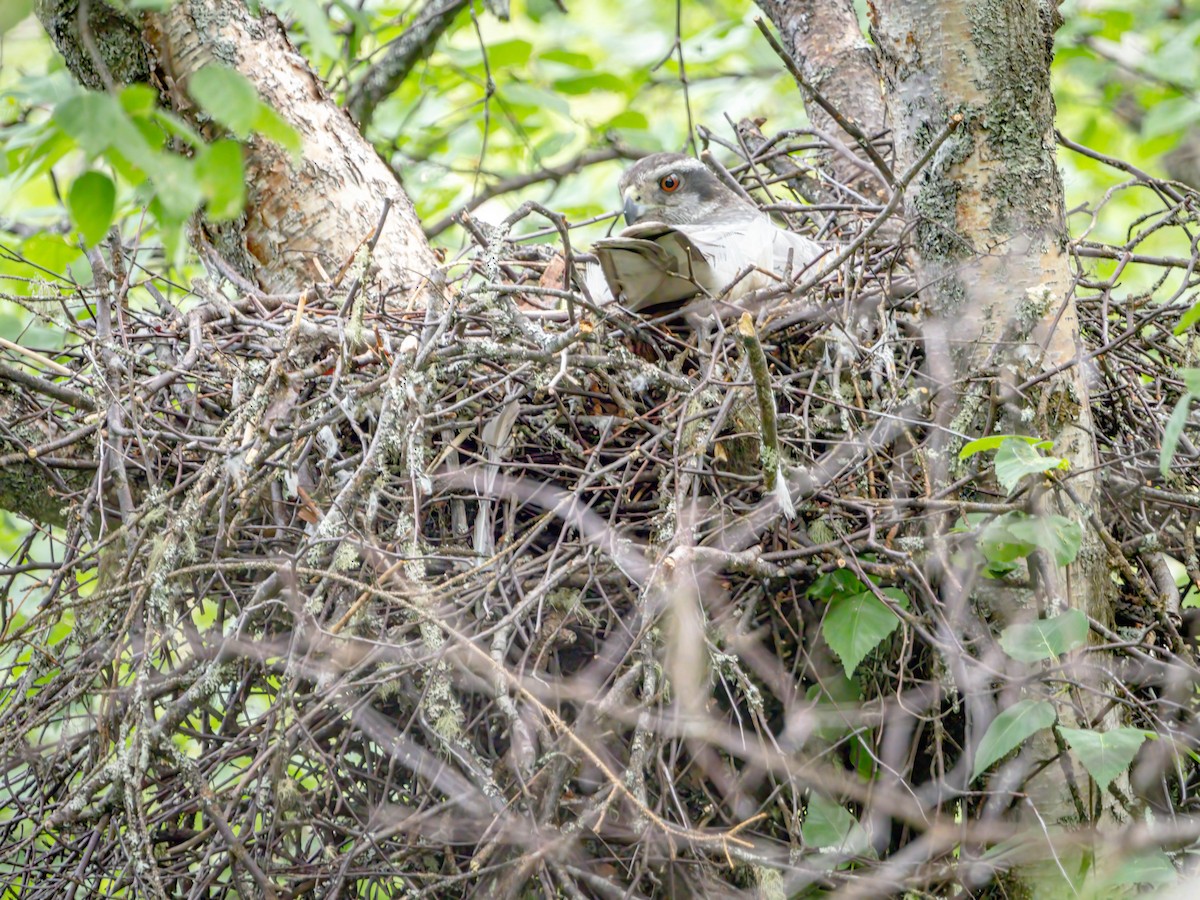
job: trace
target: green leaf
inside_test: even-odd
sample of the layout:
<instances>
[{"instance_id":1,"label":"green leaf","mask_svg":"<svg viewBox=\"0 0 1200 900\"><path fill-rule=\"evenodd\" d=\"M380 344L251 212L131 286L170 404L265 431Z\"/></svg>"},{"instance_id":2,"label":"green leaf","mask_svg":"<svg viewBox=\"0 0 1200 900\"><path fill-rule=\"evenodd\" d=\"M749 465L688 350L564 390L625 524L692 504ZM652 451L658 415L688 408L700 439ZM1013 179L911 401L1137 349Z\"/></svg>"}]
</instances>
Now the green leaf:
<instances>
[{"instance_id":1,"label":"green leaf","mask_svg":"<svg viewBox=\"0 0 1200 900\"><path fill-rule=\"evenodd\" d=\"M21 242L21 257L30 264L43 270L43 274L48 273L63 273L83 255L77 244L61 236L48 233L39 233ZM54 280L54 276L46 275L50 280Z\"/></svg>"},{"instance_id":2,"label":"green leaf","mask_svg":"<svg viewBox=\"0 0 1200 900\"><path fill-rule=\"evenodd\" d=\"M80 232L87 246L94 246L104 239L114 219L116 192L114 184L109 177L99 171L89 171L77 178L72 185L67 196L67 205L72 223Z\"/></svg>"},{"instance_id":3,"label":"green leaf","mask_svg":"<svg viewBox=\"0 0 1200 900\"><path fill-rule=\"evenodd\" d=\"M1187 331L1200 320L1200 301L1196 301L1188 310L1183 313L1174 329L1174 334L1178 335Z\"/></svg>"},{"instance_id":4,"label":"green leaf","mask_svg":"<svg viewBox=\"0 0 1200 900\"><path fill-rule=\"evenodd\" d=\"M1058 468L1065 468L1065 461L1056 457L1040 455L1038 448L1052 446L1047 442L1030 443L1027 439L1015 438L1007 438L1001 444L996 454L995 469L997 480L1010 495L1021 479L1027 475L1042 473Z\"/></svg>"},{"instance_id":5,"label":"green leaf","mask_svg":"<svg viewBox=\"0 0 1200 900\"><path fill-rule=\"evenodd\" d=\"M14 168L20 174L7 182L6 187L14 192L24 183L47 172L64 156L75 149L75 141L59 128L47 123L24 153L14 152ZM15 151L19 149L10 141L7 146Z\"/></svg>"},{"instance_id":6,"label":"green leaf","mask_svg":"<svg viewBox=\"0 0 1200 900\"><path fill-rule=\"evenodd\" d=\"M539 61L547 61L560 63L581 69L590 70L596 66L594 60L586 54L559 48L555 48L539 54Z\"/></svg>"},{"instance_id":7,"label":"green leaf","mask_svg":"<svg viewBox=\"0 0 1200 900\"><path fill-rule=\"evenodd\" d=\"M1089 625L1086 615L1078 609L1070 609L1052 618L1009 626L1002 631L999 642L1004 651L1015 660L1028 663L1057 658L1083 645L1087 640Z\"/></svg>"},{"instance_id":8,"label":"green leaf","mask_svg":"<svg viewBox=\"0 0 1200 900\"><path fill-rule=\"evenodd\" d=\"M1067 565L1074 561L1082 544L1083 530L1079 524L1061 515L1031 516L1019 511L1012 511L993 519L982 531L979 538L979 550L991 564L1008 564L1027 556L1039 548L1049 551L1058 565Z\"/></svg>"},{"instance_id":9,"label":"green leaf","mask_svg":"<svg viewBox=\"0 0 1200 900\"><path fill-rule=\"evenodd\" d=\"M155 122L168 134L185 142L195 149L199 149L205 146L205 139L187 123L169 111L160 109L155 112L154 117Z\"/></svg>"},{"instance_id":10,"label":"green leaf","mask_svg":"<svg viewBox=\"0 0 1200 900\"><path fill-rule=\"evenodd\" d=\"M543 139L538 141L535 147L538 158L547 159L552 157L572 144L577 136L566 130L558 133L550 133Z\"/></svg>"},{"instance_id":11,"label":"green leaf","mask_svg":"<svg viewBox=\"0 0 1200 900\"><path fill-rule=\"evenodd\" d=\"M156 122L143 118L133 118L131 122L132 127L142 138L142 142L127 155L125 147L114 143L109 152L122 154L133 163L148 171L153 167L155 160L164 156L176 156L166 148L167 137Z\"/></svg>"},{"instance_id":12,"label":"green leaf","mask_svg":"<svg viewBox=\"0 0 1200 900\"><path fill-rule=\"evenodd\" d=\"M1149 108L1142 123L1142 137L1147 140L1181 130L1200 120L1200 104L1189 97L1173 97L1158 101Z\"/></svg>"},{"instance_id":13,"label":"green leaf","mask_svg":"<svg viewBox=\"0 0 1200 900\"><path fill-rule=\"evenodd\" d=\"M1180 397L1164 429L1159 462L1160 472L1164 477L1168 475L1179 441L1188 418L1192 395L1188 393Z\"/></svg>"},{"instance_id":14,"label":"green leaf","mask_svg":"<svg viewBox=\"0 0 1200 900\"><path fill-rule=\"evenodd\" d=\"M166 217L182 222L193 212L203 199L202 187L197 180L195 168L192 161L168 154L159 154L155 160L152 168L147 172L154 186L154 196Z\"/></svg>"},{"instance_id":15,"label":"green leaf","mask_svg":"<svg viewBox=\"0 0 1200 900\"><path fill-rule=\"evenodd\" d=\"M261 104L253 124L254 130L283 147L291 156L294 162L299 162L302 154L302 142L299 134L273 109L265 104Z\"/></svg>"},{"instance_id":16,"label":"green leaf","mask_svg":"<svg viewBox=\"0 0 1200 900\"><path fill-rule=\"evenodd\" d=\"M89 156L97 156L110 147L117 138L117 132L123 129L117 125L123 121L132 129L132 124L116 98L104 93L86 92L66 100L57 106L52 115L52 119L66 133L73 138Z\"/></svg>"},{"instance_id":17,"label":"green leaf","mask_svg":"<svg viewBox=\"0 0 1200 900\"><path fill-rule=\"evenodd\" d=\"M177 265L182 261L182 254L185 247L183 229L187 218L176 216L164 207L160 197L156 195L150 200L148 207L152 215L157 219L161 238L167 258Z\"/></svg>"},{"instance_id":18,"label":"green leaf","mask_svg":"<svg viewBox=\"0 0 1200 900\"><path fill-rule=\"evenodd\" d=\"M861 688L855 680L846 677L841 673L831 672L807 688L805 692L806 699L824 704L853 704L862 700Z\"/></svg>"},{"instance_id":19,"label":"green leaf","mask_svg":"<svg viewBox=\"0 0 1200 900\"><path fill-rule=\"evenodd\" d=\"M493 71L514 67L520 67L526 65L531 57L532 45L529 41L521 39L510 39L487 45L486 50L488 62Z\"/></svg>"},{"instance_id":20,"label":"green leaf","mask_svg":"<svg viewBox=\"0 0 1200 900\"><path fill-rule=\"evenodd\" d=\"M242 211L245 201L245 191L242 148L236 141L222 140L210 145L196 160L196 174L207 203L207 217L215 222L236 218Z\"/></svg>"},{"instance_id":21,"label":"green leaf","mask_svg":"<svg viewBox=\"0 0 1200 900\"><path fill-rule=\"evenodd\" d=\"M33 0L4 0L4 4L0 4L0 36L10 30L25 19L33 11Z\"/></svg>"},{"instance_id":22,"label":"green leaf","mask_svg":"<svg viewBox=\"0 0 1200 900\"><path fill-rule=\"evenodd\" d=\"M852 676L863 658L896 629L900 621L894 612L867 590L856 595L835 597L830 600L822 624L822 633L826 642L839 658L848 677Z\"/></svg>"},{"instance_id":23,"label":"green leaf","mask_svg":"<svg viewBox=\"0 0 1200 900\"><path fill-rule=\"evenodd\" d=\"M1017 510L1004 514L989 522L980 535L979 542L979 550L990 563L1009 563L1027 556L1037 549L1036 545L1011 534L1009 526L1021 522L1027 515Z\"/></svg>"},{"instance_id":24,"label":"green leaf","mask_svg":"<svg viewBox=\"0 0 1200 900\"><path fill-rule=\"evenodd\" d=\"M244 139L256 132L280 144L296 158L302 149L300 137L271 107L261 101L253 84L238 72L224 66L208 65L192 76L188 83L188 91L206 112L235 135Z\"/></svg>"},{"instance_id":25,"label":"green leaf","mask_svg":"<svg viewBox=\"0 0 1200 900\"><path fill-rule=\"evenodd\" d=\"M200 105L203 110L219 123L241 138L249 137L253 129L261 102L254 86L239 73L225 66L211 64L205 66L190 77L187 87L188 92Z\"/></svg>"},{"instance_id":26,"label":"green leaf","mask_svg":"<svg viewBox=\"0 0 1200 900\"><path fill-rule=\"evenodd\" d=\"M807 595L815 599L828 600L838 596L847 596L856 595L868 590L867 586L860 581L849 569L836 569L817 578L807 591Z\"/></svg>"},{"instance_id":27,"label":"green leaf","mask_svg":"<svg viewBox=\"0 0 1200 900\"><path fill-rule=\"evenodd\" d=\"M1019 540L1051 552L1057 564L1061 566L1069 564L1075 560L1082 543L1083 531L1081 526L1069 518L1059 515L1041 515L1037 516L1026 516L1008 523L1007 529L1010 535Z\"/></svg>"},{"instance_id":28,"label":"green leaf","mask_svg":"<svg viewBox=\"0 0 1200 900\"><path fill-rule=\"evenodd\" d=\"M97 157L110 149L145 173L154 167L156 159L161 156L151 145L115 96L89 91L68 99L55 108L51 118L67 134L75 140L88 156Z\"/></svg>"},{"instance_id":29,"label":"green leaf","mask_svg":"<svg viewBox=\"0 0 1200 900\"><path fill-rule=\"evenodd\" d=\"M841 805L822 795L814 792L809 799L801 831L802 841L806 847L843 855L861 856L871 852L871 845L868 833L849 811Z\"/></svg>"},{"instance_id":30,"label":"green leaf","mask_svg":"<svg viewBox=\"0 0 1200 900\"><path fill-rule=\"evenodd\" d=\"M848 757L850 763L862 781L867 782L874 780L877 776L877 762L868 739L872 733L868 730L867 732L859 732L852 735L849 739Z\"/></svg>"},{"instance_id":31,"label":"green leaf","mask_svg":"<svg viewBox=\"0 0 1200 900\"><path fill-rule=\"evenodd\" d=\"M569 95L581 95L590 94L597 91L605 91L619 93L626 93L630 87L630 82L608 72L598 73L566 77L554 80L553 85L556 91Z\"/></svg>"},{"instance_id":32,"label":"green leaf","mask_svg":"<svg viewBox=\"0 0 1200 900\"><path fill-rule=\"evenodd\" d=\"M290 13L302 26L313 49L322 56L333 58L338 57L338 44L331 29L329 19L323 5L315 0L277 0L273 5L283 12Z\"/></svg>"},{"instance_id":33,"label":"green leaf","mask_svg":"<svg viewBox=\"0 0 1200 900\"><path fill-rule=\"evenodd\" d=\"M1162 849L1152 848L1142 851L1132 858L1124 860L1112 874L1103 879L1102 885L1106 887L1143 884L1159 887L1180 882L1180 876L1168 855Z\"/></svg>"},{"instance_id":34,"label":"green leaf","mask_svg":"<svg viewBox=\"0 0 1200 900\"><path fill-rule=\"evenodd\" d=\"M1187 391L1195 396L1200 396L1200 368L1185 368L1177 370L1177 373L1183 382Z\"/></svg>"},{"instance_id":35,"label":"green leaf","mask_svg":"<svg viewBox=\"0 0 1200 900\"><path fill-rule=\"evenodd\" d=\"M570 118L570 108L568 103L556 92L544 89L531 84L521 82L511 81L504 85L500 91L500 95L504 101L518 107L534 110L552 111L564 117Z\"/></svg>"},{"instance_id":36,"label":"green leaf","mask_svg":"<svg viewBox=\"0 0 1200 900\"><path fill-rule=\"evenodd\" d=\"M972 780L978 777L994 763L1006 755L1034 734L1052 725L1056 717L1054 708L1048 701L1026 699L1015 704L997 715L988 728L976 751Z\"/></svg>"},{"instance_id":37,"label":"green leaf","mask_svg":"<svg viewBox=\"0 0 1200 900\"><path fill-rule=\"evenodd\" d=\"M856 727L846 713L847 708L854 708L862 699L861 689L859 685L839 672L831 672L806 690L805 699L816 704L808 711L814 722L812 735L815 740L833 743L852 731Z\"/></svg>"},{"instance_id":38,"label":"green leaf","mask_svg":"<svg viewBox=\"0 0 1200 900\"><path fill-rule=\"evenodd\" d=\"M142 118L150 116L157 107L157 92L147 84L135 84L122 88L119 95L119 101L123 109L130 115L136 118Z\"/></svg>"},{"instance_id":39,"label":"green leaf","mask_svg":"<svg viewBox=\"0 0 1200 900\"><path fill-rule=\"evenodd\" d=\"M624 110L605 123L602 130L613 129L622 129L642 131L649 129L649 120L644 114L635 110Z\"/></svg>"},{"instance_id":40,"label":"green leaf","mask_svg":"<svg viewBox=\"0 0 1200 900\"><path fill-rule=\"evenodd\" d=\"M1004 441L1011 438L1022 439L1028 439L1023 436L1003 435L993 435L977 439L970 441L960 450L958 458L964 460L979 453L998 449Z\"/></svg>"},{"instance_id":41,"label":"green leaf","mask_svg":"<svg viewBox=\"0 0 1200 900\"><path fill-rule=\"evenodd\" d=\"M1102 791L1120 774L1128 768L1141 745L1146 740L1146 733L1140 729L1129 727L1121 727L1104 732L1087 729L1076 729L1060 726L1059 731Z\"/></svg>"}]
</instances>

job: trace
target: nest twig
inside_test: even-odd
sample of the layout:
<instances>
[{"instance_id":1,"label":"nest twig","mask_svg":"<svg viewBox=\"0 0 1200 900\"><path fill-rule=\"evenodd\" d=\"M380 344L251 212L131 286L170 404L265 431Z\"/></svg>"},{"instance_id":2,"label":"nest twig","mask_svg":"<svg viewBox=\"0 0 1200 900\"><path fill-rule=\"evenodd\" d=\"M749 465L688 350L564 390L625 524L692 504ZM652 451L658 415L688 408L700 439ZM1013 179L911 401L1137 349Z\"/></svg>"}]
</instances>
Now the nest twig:
<instances>
[{"instance_id":1,"label":"nest twig","mask_svg":"<svg viewBox=\"0 0 1200 900\"><path fill-rule=\"evenodd\" d=\"M948 689L936 630L945 610L921 563L921 539L961 514L993 517L1020 504L968 483L956 499L931 490L920 460L926 415L909 390L923 353L902 247L871 242L879 209L844 207L822 222L851 251L825 277L775 299L753 328L754 380L740 380L736 335L722 335L703 353L679 321L644 322L574 292L565 221L527 205L463 259L448 303L414 315L375 309L369 276L288 296L182 297L158 310L121 301L98 256L96 286L57 297L71 311L104 310L96 320L73 316L67 349L53 360L26 352L4 364L29 420L53 425L54 439L34 449L49 468L62 464L66 528L28 541L7 563L0 739L7 817L0 825L0 881L30 897L61 897L65 885L150 896L337 896L377 888L394 896L523 896L534 880L574 896L628 896L731 895L771 870L788 872L790 885L868 883L893 871L861 845L806 850L804 806L820 793L889 825L893 843L929 842L928 860L888 882L928 891L951 880L956 842L991 844L1021 827L971 804L953 770L966 738L961 699ZM1168 480L1157 475L1162 432L1185 387L1171 370L1196 366L1196 344L1168 327L1195 299L1191 265L1145 297L1117 295L1139 243L1195 220L1191 195L1148 220L1128 246L1103 249L1085 233L1079 253L1113 249L1123 262L1105 279L1079 268L1078 302L1094 385L1093 408L1108 500L1097 515L1129 574L1117 629L1137 670L1120 702L1144 725L1180 736L1191 707L1154 679L1167 666L1194 673L1188 656L1152 643L1140 586L1162 597L1161 559L1177 559L1197 584L1198 451L1184 436ZM817 578L839 572L907 592L906 639L873 655L859 673L864 704L848 704L839 668L822 643ZM569 262L548 284L515 230L533 213L548 215ZM798 517L789 523L768 496L777 471L793 481ZM1177 809L1194 803L1188 775L1162 792ZM71 386L49 380L60 366L74 373ZM954 843L934 839L957 816ZM775 458L764 482L763 441ZM865 783L855 769L890 773Z\"/></svg>"}]
</instances>

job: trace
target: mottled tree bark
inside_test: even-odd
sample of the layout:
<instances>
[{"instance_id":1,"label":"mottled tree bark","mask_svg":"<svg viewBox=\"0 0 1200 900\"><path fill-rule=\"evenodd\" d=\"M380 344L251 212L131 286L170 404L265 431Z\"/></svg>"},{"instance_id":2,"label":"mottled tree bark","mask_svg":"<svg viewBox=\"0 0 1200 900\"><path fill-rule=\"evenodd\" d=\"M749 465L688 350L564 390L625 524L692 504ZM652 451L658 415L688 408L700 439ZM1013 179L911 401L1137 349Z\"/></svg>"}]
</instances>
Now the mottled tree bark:
<instances>
[{"instance_id":1,"label":"mottled tree bark","mask_svg":"<svg viewBox=\"0 0 1200 900\"><path fill-rule=\"evenodd\" d=\"M391 172L344 111L335 104L273 16L253 17L239 0L184 0L162 15L149 17L146 33L165 77L173 107L187 109L186 80L203 66L215 62L233 67L255 85L260 95L302 136L302 162L295 168L283 149L262 138L251 139L246 168L249 190L242 241L262 281L277 291L292 291L323 277L316 261L331 275L350 261L375 231L388 198L393 204L373 254L379 282L387 293L411 309L424 305L427 288L438 263L423 234L411 203Z\"/></svg>"},{"instance_id":2,"label":"mottled tree bark","mask_svg":"<svg viewBox=\"0 0 1200 900\"><path fill-rule=\"evenodd\" d=\"M88 88L107 91L138 80L155 82L170 108L212 138L218 127L196 107L186 91L189 78L206 65L216 63L237 69L300 136L303 148L298 162L276 143L255 135L245 143L247 206L240 220L215 227L200 222L196 238L209 241L240 274L269 293L295 293L315 281L326 281L354 263L375 297L401 308L422 308L439 283L436 274L439 263L424 234L411 203L389 168L289 42L279 20L267 13L256 19L240 0L181 0L164 13L134 16L95 0L39 0L36 13L77 79ZM23 424L0 437L0 506L40 522L64 525L61 498L77 490L92 477L94 448L87 436L57 448L65 440L53 422L30 414L17 391L0 391L0 419ZM37 448L56 448L53 455L81 468L52 471L36 464ZM366 246L383 221L367 272L363 272ZM35 395L54 387L33 385Z\"/></svg>"},{"instance_id":3,"label":"mottled tree bark","mask_svg":"<svg viewBox=\"0 0 1200 900\"><path fill-rule=\"evenodd\" d=\"M373 254L374 278L394 304L417 309L424 304L438 262L427 242L411 204L392 172L289 42L280 23L268 13L255 18L240 0L183 0L161 14L146 14L140 21L115 12L98 0L86 3L88 28L80 30L79 0L41 0L39 16L78 78L92 88L142 77L156 78L171 108L211 133L214 127L196 108L187 94L187 79L209 63L235 68L302 137L302 158L296 165L282 148L259 136L246 142L247 207L237 228L210 229L210 237L227 258L269 292L293 292L338 272L359 252L378 227L387 199L392 203Z\"/></svg>"},{"instance_id":4,"label":"mottled tree bark","mask_svg":"<svg viewBox=\"0 0 1200 900\"><path fill-rule=\"evenodd\" d=\"M467 6L467 0L429 0L414 17L403 34L389 43L376 62L372 63L365 76L350 89L346 104L349 111L365 131L377 106L400 86L417 63L427 55L458 14Z\"/></svg>"},{"instance_id":5,"label":"mottled tree bark","mask_svg":"<svg viewBox=\"0 0 1200 900\"><path fill-rule=\"evenodd\" d=\"M955 478L956 434L1021 433L1053 440L1056 454L1071 463L1065 488L1044 489L1031 500L1032 511L1066 515L1084 527L1085 543L1077 560L1064 571L1045 561L1034 574L1039 598L1052 613L1071 606L1105 623L1113 618L1106 592L1107 561L1088 520L1097 492L1088 390L1079 358L1078 324L1069 265L1063 191L1055 159L1054 106L1049 77L1057 9L1036 0L909 0L871 4L873 33L882 56L900 171L905 169L958 120L958 126L911 188L905 204L909 221L914 224L927 317L926 344L943 446L932 466L946 485ZM1028 784L1040 816L1051 823L1078 817L1061 771L1056 765ZM1013 605L1032 614L1033 593L1014 592ZM1051 743L1044 756L1057 752Z\"/></svg>"}]
</instances>

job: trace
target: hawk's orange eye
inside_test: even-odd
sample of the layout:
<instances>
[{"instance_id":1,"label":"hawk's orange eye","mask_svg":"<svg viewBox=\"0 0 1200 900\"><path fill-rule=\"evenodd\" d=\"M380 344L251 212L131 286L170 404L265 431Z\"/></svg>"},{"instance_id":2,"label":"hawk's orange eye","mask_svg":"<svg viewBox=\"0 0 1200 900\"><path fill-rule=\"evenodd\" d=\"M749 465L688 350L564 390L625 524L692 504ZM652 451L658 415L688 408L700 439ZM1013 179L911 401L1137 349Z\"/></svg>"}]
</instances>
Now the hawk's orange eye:
<instances>
[{"instance_id":1,"label":"hawk's orange eye","mask_svg":"<svg viewBox=\"0 0 1200 900\"><path fill-rule=\"evenodd\" d=\"M670 173L660 179L659 184L661 190L668 193L673 192L678 189L681 184L681 180L676 174Z\"/></svg>"}]
</instances>

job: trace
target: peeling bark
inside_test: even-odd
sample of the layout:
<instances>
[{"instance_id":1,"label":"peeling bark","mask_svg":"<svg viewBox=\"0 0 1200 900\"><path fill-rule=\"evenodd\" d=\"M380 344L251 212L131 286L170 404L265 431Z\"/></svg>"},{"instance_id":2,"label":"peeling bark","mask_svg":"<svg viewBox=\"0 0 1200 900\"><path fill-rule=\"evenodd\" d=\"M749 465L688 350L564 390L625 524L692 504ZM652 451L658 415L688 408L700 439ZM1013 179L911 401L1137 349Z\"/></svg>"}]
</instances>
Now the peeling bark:
<instances>
[{"instance_id":1,"label":"peeling bark","mask_svg":"<svg viewBox=\"0 0 1200 900\"><path fill-rule=\"evenodd\" d=\"M248 202L240 237L260 282L271 291L290 292L334 274L350 262L376 231L387 199L393 201L374 253L377 278L388 296L397 297L406 308L423 307L438 262L423 234L411 203L373 147L365 140L347 114L336 105L272 15L256 20L238 0L183 0L166 13L147 17L147 38L155 50L172 105L182 111L191 108L186 88L188 78L210 62L232 67L256 85L260 95L300 134L303 144L302 161L296 169L283 149L258 136L250 140L246 163Z\"/></svg>"},{"instance_id":2,"label":"peeling bark","mask_svg":"<svg viewBox=\"0 0 1200 900\"><path fill-rule=\"evenodd\" d=\"M302 159L297 166L277 144L257 136L246 142L247 205L243 218L233 226L207 227L209 238L242 273L270 292L288 293L335 275L353 260L379 227L386 199L392 202L373 255L373 275L385 296L407 309L424 306L438 261L422 232L411 203L389 169L288 40L280 22L268 13L256 19L239 0L182 0L162 14L146 14L140 22L98 1L80 0L41 0L37 13L74 74L86 86L98 89L135 81L157 80L170 107L212 137L218 129L194 105L186 90L188 79L208 63L236 68L302 138Z\"/></svg>"}]
</instances>

